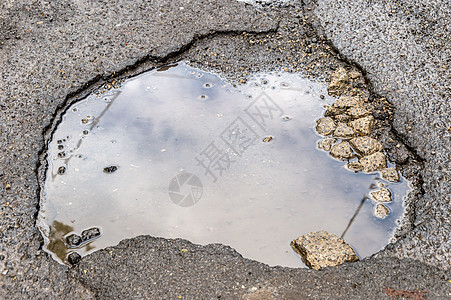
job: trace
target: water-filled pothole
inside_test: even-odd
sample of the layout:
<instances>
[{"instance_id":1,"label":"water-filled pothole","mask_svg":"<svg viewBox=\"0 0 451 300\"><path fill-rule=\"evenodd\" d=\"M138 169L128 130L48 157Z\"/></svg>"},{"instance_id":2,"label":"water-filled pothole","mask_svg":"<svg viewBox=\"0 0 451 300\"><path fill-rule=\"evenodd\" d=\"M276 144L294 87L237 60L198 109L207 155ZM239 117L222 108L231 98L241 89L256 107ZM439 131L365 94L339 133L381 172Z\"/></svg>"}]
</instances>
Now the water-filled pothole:
<instances>
[{"instance_id":1,"label":"water-filled pothole","mask_svg":"<svg viewBox=\"0 0 451 300\"><path fill-rule=\"evenodd\" d=\"M282 72L255 76L243 86L235 88L217 76L180 64L152 71L126 81L121 87L100 91L73 105L65 112L48 145L48 165L40 214L40 225L45 237L45 247L58 261L67 262L67 254L74 252L84 255L97 249L117 244L120 240L142 234L173 238L184 238L198 244L221 243L234 247L245 257L269 264L296 267L303 266L301 259L290 249L290 241L310 231L325 230L340 236L359 207L359 212L344 236L362 258L375 253L387 244L403 211L402 200L408 189L407 182L387 183L376 174L353 173L345 169L345 163L333 159L325 152L316 148L319 137L315 131L315 122L324 112L324 105L333 103L334 99L327 95L327 86L308 80L299 75ZM390 214L383 220L373 216L373 203L367 199L360 208L361 197L385 184L391 191L393 200L389 205Z\"/></svg>"}]
</instances>

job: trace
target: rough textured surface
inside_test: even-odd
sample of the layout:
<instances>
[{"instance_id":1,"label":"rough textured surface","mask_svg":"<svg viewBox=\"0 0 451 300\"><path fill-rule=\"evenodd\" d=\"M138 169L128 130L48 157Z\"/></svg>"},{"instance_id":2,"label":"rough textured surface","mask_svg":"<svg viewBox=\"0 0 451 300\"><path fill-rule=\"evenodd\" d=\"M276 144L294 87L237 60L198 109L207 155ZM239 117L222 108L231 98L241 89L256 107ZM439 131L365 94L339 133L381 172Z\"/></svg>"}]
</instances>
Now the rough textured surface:
<instances>
[{"instance_id":1,"label":"rough textured surface","mask_svg":"<svg viewBox=\"0 0 451 300\"><path fill-rule=\"evenodd\" d=\"M359 259L354 250L342 239L325 231L319 231L317 232L312 232L304 235L292 241L291 245L296 252L300 255L307 266L313 269L318 270L322 268L341 265L346 262L354 262L359 260Z\"/></svg>"},{"instance_id":2,"label":"rough textured surface","mask_svg":"<svg viewBox=\"0 0 451 300\"><path fill-rule=\"evenodd\" d=\"M362 170L367 173L375 172L376 171L381 170L387 166L386 156L381 152L376 152L372 154L367 156L365 156L360 158L359 161L362 167Z\"/></svg>"},{"instance_id":3,"label":"rough textured surface","mask_svg":"<svg viewBox=\"0 0 451 300\"><path fill-rule=\"evenodd\" d=\"M188 296L200 298L213 298L220 295L249 298L261 295L286 299L313 298L388 298L385 287L398 290L426 290L431 299L446 298L451 295L449 270L450 260L449 164L450 160L449 69L449 46L449 7L442 1L429 1L419 4L378 1L318 1L318 7L308 1L290 6L266 6L257 8L232 1L131 1L121 0L113 3L101 0L77 1L61 4L56 1L7 0L0 3L0 130L0 299L53 298L147 298ZM116 247L100 251L82 259L79 266L70 270L58 264L41 250L42 239L35 225L39 194L38 177L39 153L45 150L44 140L66 106L100 85L182 58L189 58L193 65L215 70L237 82L253 71L276 70L300 71L310 77L328 79L336 68L350 67L335 50L334 45L349 59L363 66L375 91L386 96L395 108L393 132L377 129L389 157L401 165L417 189L411 194L405 231L398 234L397 241L371 259L318 272L304 269L273 268L243 258L230 248L219 245L197 246L185 241L141 237L124 241ZM380 101L379 121L387 116L384 103ZM359 86L367 79L357 77L349 79ZM189 256L179 252L187 248ZM322 32L333 41L333 47Z\"/></svg>"},{"instance_id":4,"label":"rough textured surface","mask_svg":"<svg viewBox=\"0 0 451 300\"><path fill-rule=\"evenodd\" d=\"M327 36L344 57L362 66L375 91L388 99L394 107L393 126L395 131L418 156L417 160L423 161L423 166L420 171L423 193L415 200L415 213L412 229L402 240L387 249L399 257L413 257L432 264L448 268L451 264L451 247L449 243L451 228L451 211L449 207L451 200L451 141L451 110L450 97L451 77L450 66L451 49L449 45L451 33L451 8L448 1L365 1L361 0L350 1L319 0L314 12Z\"/></svg>"},{"instance_id":5,"label":"rough textured surface","mask_svg":"<svg viewBox=\"0 0 451 300\"><path fill-rule=\"evenodd\" d=\"M370 155L376 152L381 151L382 151L382 144L378 141L372 138L367 136L362 136L364 137L357 137L350 140L350 143L353 148L360 154L364 156L366 155Z\"/></svg>"}]
</instances>

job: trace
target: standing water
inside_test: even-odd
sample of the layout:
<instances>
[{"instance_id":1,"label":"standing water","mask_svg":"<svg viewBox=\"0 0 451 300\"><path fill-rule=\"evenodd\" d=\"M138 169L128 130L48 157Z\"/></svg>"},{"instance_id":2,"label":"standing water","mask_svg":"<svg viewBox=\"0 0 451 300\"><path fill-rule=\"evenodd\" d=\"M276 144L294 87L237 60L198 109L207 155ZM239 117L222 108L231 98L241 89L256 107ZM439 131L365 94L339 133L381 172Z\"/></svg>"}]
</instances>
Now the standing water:
<instances>
[{"instance_id":1,"label":"standing water","mask_svg":"<svg viewBox=\"0 0 451 300\"><path fill-rule=\"evenodd\" d=\"M315 120L323 115L325 105L335 100L327 95L326 85L308 80L296 74L276 73L255 75L246 85L235 88L217 76L180 63L146 73L128 80L119 88L100 91L71 106L56 129L48 146L48 164L40 214L40 225L45 237L45 247L58 261L67 263L67 254L74 252L84 255L98 249L117 244L120 240L144 234L169 238L183 238L199 244L220 243L232 246L245 257L273 265L303 267L302 259L290 248L290 241L311 231L326 230L339 236L344 232L364 196L382 184L391 190L393 201L389 205L390 213L384 220L373 216L373 204L366 200L344 237L362 258L383 248L389 241L403 212L402 200L408 189L407 182L393 183L384 182L377 174L354 173L345 169L344 162L337 161L315 146L320 138L315 132Z\"/></svg>"}]
</instances>

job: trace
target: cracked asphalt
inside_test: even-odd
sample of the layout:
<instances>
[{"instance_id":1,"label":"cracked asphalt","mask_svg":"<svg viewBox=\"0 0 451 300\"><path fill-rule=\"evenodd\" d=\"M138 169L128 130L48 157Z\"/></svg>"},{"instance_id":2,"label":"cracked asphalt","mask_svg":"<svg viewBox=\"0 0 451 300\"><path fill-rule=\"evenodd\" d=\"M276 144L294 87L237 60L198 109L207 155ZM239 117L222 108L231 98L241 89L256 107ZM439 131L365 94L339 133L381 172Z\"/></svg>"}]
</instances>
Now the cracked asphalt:
<instances>
[{"instance_id":1,"label":"cracked asphalt","mask_svg":"<svg viewBox=\"0 0 451 300\"><path fill-rule=\"evenodd\" d=\"M450 64L450 4L446 1L423 1L419 4L408 1L309 1L251 5L230 0L134 1L76 1L65 3L43 1L7 0L0 4L0 253L0 299L71 298L226 299L346 299L373 298L390 299L388 289L427 292L424 297L430 299L446 299L451 297L450 194L451 145ZM121 79L180 59L188 59L192 65L215 71L237 84L254 71L275 70L295 71L326 81L337 67L357 68L364 72L373 95L385 96L393 108L393 116L383 120L385 126L376 132L389 158L397 163L414 188L406 203L407 214L393 244L368 259L318 271L267 266L244 258L231 248L218 244L200 246L181 239L172 240L143 236L122 241L119 245L95 252L72 268L60 265L41 249L43 240L36 226L39 203L45 143L65 108L91 91L114 79Z\"/></svg>"}]
</instances>

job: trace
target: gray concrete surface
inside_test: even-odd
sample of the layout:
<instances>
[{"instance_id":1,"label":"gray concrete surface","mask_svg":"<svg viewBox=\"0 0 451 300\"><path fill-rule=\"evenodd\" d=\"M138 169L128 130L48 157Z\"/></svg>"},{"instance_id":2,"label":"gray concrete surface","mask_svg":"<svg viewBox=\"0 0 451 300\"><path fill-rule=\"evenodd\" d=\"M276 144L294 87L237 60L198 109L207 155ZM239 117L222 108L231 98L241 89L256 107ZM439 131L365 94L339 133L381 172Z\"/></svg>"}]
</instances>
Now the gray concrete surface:
<instances>
[{"instance_id":1,"label":"gray concrete surface","mask_svg":"<svg viewBox=\"0 0 451 300\"><path fill-rule=\"evenodd\" d=\"M253 6L233 1L100 1L75 1L64 5L52 1L3 1L0 5L0 133L0 272L0 299L51 298L219 298L269 299L274 298L389 298L384 287L405 290L425 290L430 300L451 297L449 210L449 125L449 71L442 72L442 66L449 67L449 3L430 1L393 12L395 5L387 1L355 2L323 1L285 6ZM243 78L251 71L283 69L302 72L310 76L327 79L335 68L349 63L363 67L374 91L387 97L396 110L392 130L386 128L380 132L389 156L400 164L417 189L409 198L408 215L396 242L370 259L320 271L271 267L245 259L228 247L220 245L197 246L186 241L140 237L124 241L117 246L85 257L79 265L70 269L56 263L41 250L42 240L35 223L39 205L40 159L45 148L45 140L66 106L107 81L140 72L162 64L187 58L195 65L218 71L232 80ZM400 143L399 149L389 143Z\"/></svg>"}]
</instances>

